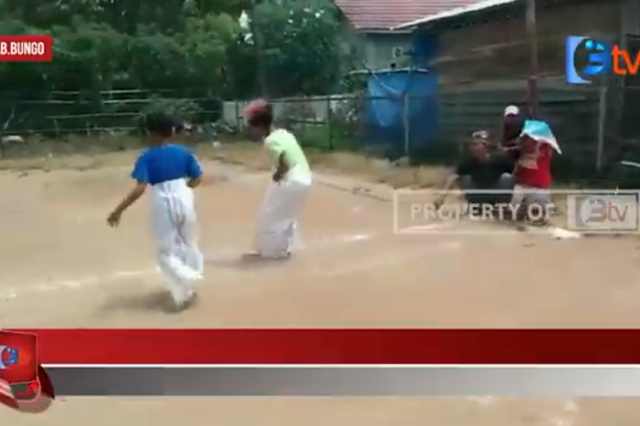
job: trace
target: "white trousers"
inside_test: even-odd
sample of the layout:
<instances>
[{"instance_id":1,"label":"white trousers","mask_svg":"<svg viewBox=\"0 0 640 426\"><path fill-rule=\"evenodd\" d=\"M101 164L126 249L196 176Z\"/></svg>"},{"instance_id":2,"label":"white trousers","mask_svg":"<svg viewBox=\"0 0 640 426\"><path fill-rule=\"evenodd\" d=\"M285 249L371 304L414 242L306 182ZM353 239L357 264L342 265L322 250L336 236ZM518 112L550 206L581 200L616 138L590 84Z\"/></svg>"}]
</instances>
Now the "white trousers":
<instances>
[{"instance_id":1,"label":"white trousers","mask_svg":"<svg viewBox=\"0 0 640 426\"><path fill-rule=\"evenodd\" d=\"M152 186L153 195L152 202L152 228L153 236L157 246L157 260L160 268L165 277L167 285L176 303L183 303L193 295L195 282L202 278L204 263L203 257L197 246L197 217L195 209L193 190L187 186L184 178L163 183Z\"/></svg>"},{"instance_id":2,"label":"white trousers","mask_svg":"<svg viewBox=\"0 0 640 426\"><path fill-rule=\"evenodd\" d=\"M257 248L260 255L267 258L277 258L289 255L299 241L299 232L297 220L311 187L311 176L307 174L282 181L278 183L272 183L269 187L260 208L257 223Z\"/></svg>"},{"instance_id":3,"label":"white trousers","mask_svg":"<svg viewBox=\"0 0 640 426\"><path fill-rule=\"evenodd\" d=\"M513 197L512 202L517 204L526 203L533 203L546 204L551 201L550 190L546 189L536 188L524 185L517 184L514 189L514 193Z\"/></svg>"}]
</instances>

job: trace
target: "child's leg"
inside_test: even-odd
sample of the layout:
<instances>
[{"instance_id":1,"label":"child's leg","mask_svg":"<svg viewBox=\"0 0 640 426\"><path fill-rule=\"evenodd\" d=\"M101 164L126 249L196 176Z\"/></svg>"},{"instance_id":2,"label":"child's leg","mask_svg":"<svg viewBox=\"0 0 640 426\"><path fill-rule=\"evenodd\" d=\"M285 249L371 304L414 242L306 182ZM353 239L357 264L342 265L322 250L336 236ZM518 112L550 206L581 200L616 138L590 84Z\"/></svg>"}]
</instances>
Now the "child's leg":
<instances>
[{"instance_id":1,"label":"child's leg","mask_svg":"<svg viewBox=\"0 0 640 426\"><path fill-rule=\"evenodd\" d=\"M186 265L197 273L202 275L204 271L204 258L198 246L198 242L197 233L198 233L197 218L196 214L193 208L189 208L190 212L186 215L182 230L182 234L184 246L184 261Z\"/></svg>"},{"instance_id":2,"label":"child's leg","mask_svg":"<svg viewBox=\"0 0 640 426\"><path fill-rule=\"evenodd\" d=\"M542 226L549 224L550 214L552 210L552 202L549 190L531 188L531 192L525 197L524 203L527 207L526 218L531 224Z\"/></svg>"},{"instance_id":3,"label":"child's leg","mask_svg":"<svg viewBox=\"0 0 640 426\"><path fill-rule=\"evenodd\" d=\"M187 254L186 246L183 230L189 218L179 200L167 197L154 204L154 218L153 229L158 249L158 264L165 277L167 285L177 305L181 305L188 301L191 296L193 283L202 277L201 273L190 267L186 262Z\"/></svg>"},{"instance_id":4,"label":"child's leg","mask_svg":"<svg viewBox=\"0 0 640 426\"><path fill-rule=\"evenodd\" d=\"M185 303L190 298L190 287L186 285L182 275L178 271L182 264L182 260L173 253L163 252L158 253L158 264L160 269L164 275L167 287L173 298L175 303L179 306Z\"/></svg>"},{"instance_id":5,"label":"child's leg","mask_svg":"<svg viewBox=\"0 0 640 426\"><path fill-rule=\"evenodd\" d=\"M277 232L279 217L278 213L282 196L282 189L279 185L272 183L268 188L258 212L257 218L256 235L257 250L260 255L267 257L272 257L274 252L278 251L276 247L272 247L277 239L274 236Z\"/></svg>"},{"instance_id":6,"label":"child's leg","mask_svg":"<svg viewBox=\"0 0 640 426\"><path fill-rule=\"evenodd\" d=\"M296 218L304 202L309 186L296 182L284 182L270 188L265 198L258 220L258 251L262 256L273 258L281 257L289 255L298 237Z\"/></svg>"}]
</instances>

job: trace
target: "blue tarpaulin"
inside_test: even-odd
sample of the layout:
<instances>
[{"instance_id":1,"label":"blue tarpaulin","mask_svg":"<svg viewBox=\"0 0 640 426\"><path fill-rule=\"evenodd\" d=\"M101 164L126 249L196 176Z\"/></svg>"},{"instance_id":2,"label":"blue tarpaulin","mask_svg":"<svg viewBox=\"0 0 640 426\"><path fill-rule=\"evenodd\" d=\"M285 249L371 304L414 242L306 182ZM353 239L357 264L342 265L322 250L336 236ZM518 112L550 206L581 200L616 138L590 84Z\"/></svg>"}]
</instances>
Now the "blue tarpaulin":
<instances>
[{"instance_id":1,"label":"blue tarpaulin","mask_svg":"<svg viewBox=\"0 0 640 426\"><path fill-rule=\"evenodd\" d=\"M366 139L365 143L369 146L386 146L390 155L403 155L418 148L424 147L435 140L437 136L438 113L437 90L437 77L427 71L411 69L400 69L374 72L369 79L367 90L366 115Z\"/></svg>"}]
</instances>

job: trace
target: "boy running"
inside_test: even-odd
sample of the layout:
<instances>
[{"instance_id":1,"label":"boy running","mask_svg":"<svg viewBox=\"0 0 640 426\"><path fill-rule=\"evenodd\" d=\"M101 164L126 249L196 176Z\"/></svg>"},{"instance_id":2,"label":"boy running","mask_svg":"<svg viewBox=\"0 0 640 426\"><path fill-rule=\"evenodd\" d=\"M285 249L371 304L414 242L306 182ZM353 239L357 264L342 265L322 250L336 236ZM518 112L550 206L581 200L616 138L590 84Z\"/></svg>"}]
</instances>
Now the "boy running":
<instances>
[{"instance_id":1,"label":"boy running","mask_svg":"<svg viewBox=\"0 0 640 426\"><path fill-rule=\"evenodd\" d=\"M118 226L123 213L142 196L149 185L151 192L151 219L153 236L157 245L158 264L165 277L177 309L180 310L188 306L195 296L194 283L202 278L203 270L203 258L196 244L197 223L193 189L201 183L202 169L193 155L182 146L171 142L174 132L174 121L170 116L163 114L153 114L146 117L146 125L152 146L140 155L136 162L131 176L137 184L108 217L108 224L113 227Z\"/></svg>"},{"instance_id":2,"label":"boy running","mask_svg":"<svg viewBox=\"0 0 640 426\"><path fill-rule=\"evenodd\" d=\"M312 184L312 173L306 157L294 135L286 130L276 128L273 123L273 107L264 100L257 100L248 105L244 112L251 131L264 139L264 145L274 165L274 172L272 176L272 183L268 189L259 212L257 224L257 238L258 254L264 258L286 258L291 255L294 243L298 240L297 218Z\"/></svg>"}]
</instances>

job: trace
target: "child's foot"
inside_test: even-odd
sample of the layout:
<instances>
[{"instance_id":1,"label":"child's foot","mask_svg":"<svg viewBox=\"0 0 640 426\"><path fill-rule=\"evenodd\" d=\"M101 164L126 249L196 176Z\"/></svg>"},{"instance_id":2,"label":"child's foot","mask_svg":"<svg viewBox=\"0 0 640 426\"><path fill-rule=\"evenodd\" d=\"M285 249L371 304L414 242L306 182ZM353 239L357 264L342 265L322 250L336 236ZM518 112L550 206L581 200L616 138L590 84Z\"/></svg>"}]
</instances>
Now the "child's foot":
<instances>
[{"instance_id":1,"label":"child's foot","mask_svg":"<svg viewBox=\"0 0 640 426\"><path fill-rule=\"evenodd\" d=\"M290 258L292 255L292 250L289 249L279 254L269 255L268 256L258 252L250 253L246 253L242 255L242 260L248 262L260 262L272 260L281 260Z\"/></svg>"},{"instance_id":2,"label":"child's foot","mask_svg":"<svg viewBox=\"0 0 640 426\"><path fill-rule=\"evenodd\" d=\"M175 305L175 312L181 312L193 306L197 299L197 292L194 290L190 290L187 294L185 298L181 299L174 299Z\"/></svg>"},{"instance_id":3,"label":"child's foot","mask_svg":"<svg viewBox=\"0 0 640 426\"><path fill-rule=\"evenodd\" d=\"M189 307L195 305L198 299L198 294L196 290L190 290L188 298L186 302L186 303Z\"/></svg>"}]
</instances>

